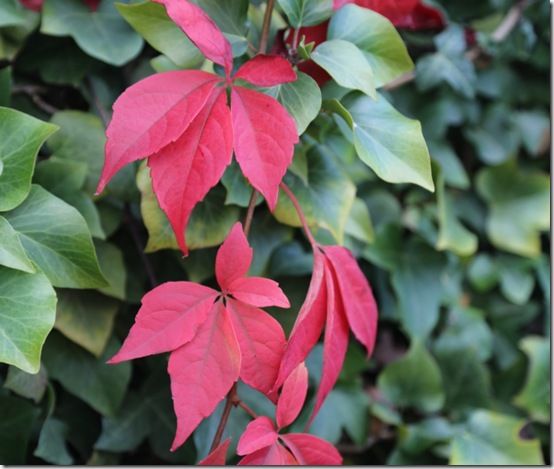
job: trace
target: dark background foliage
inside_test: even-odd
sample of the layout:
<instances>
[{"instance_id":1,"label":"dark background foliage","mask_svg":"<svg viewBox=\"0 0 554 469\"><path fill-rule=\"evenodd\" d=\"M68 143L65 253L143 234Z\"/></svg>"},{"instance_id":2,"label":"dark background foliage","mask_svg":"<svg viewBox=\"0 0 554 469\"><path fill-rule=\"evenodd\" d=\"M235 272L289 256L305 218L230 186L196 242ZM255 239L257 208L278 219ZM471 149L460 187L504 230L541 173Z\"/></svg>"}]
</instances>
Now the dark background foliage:
<instances>
[{"instance_id":1,"label":"dark background foliage","mask_svg":"<svg viewBox=\"0 0 554 469\"><path fill-rule=\"evenodd\" d=\"M386 96L403 114L421 121L433 161L435 194L411 185L385 183L355 157L354 147L341 132L341 119L323 111L309 127L287 180L319 229L320 240L341 232L372 284L380 309L378 344L369 362L353 340L339 381L310 430L336 444L348 464L538 463L550 463L550 388L549 135L550 5L546 0L519 2L526 7L514 29L499 43L492 34L514 4L506 0L445 0L433 2L447 17L448 27L441 31L401 31L416 65L416 79L386 92ZM214 252L234 221L243 217L250 190L232 166L222 182L195 211L188 234L192 255L183 260L152 195L145 168L131 167L121 172L101 198L92 197L103 159L104 129L113 101L129 85L155 71L200 64L194 52L166 46L166 55L160 55L125 24L117 11L105 15L95 30L84 18L63 16L77 0L48 0L41 15L22 10L15 0L0 1L0 103L60 126L40 152L33 180L83 213L93 237L100 265L110 286L97 289L57 288L58 302L55 328L44 346L41 371L35 376L6 365L0 365L0 463L57 464L193 464L207 452L222 408L203 423L190 440L174 454L168 451L175 427L164 357L153 357L114 367L104 365L131 325L143 293L165 280L185 279L212 284ZM292 311L276 313L288 333L305 294L312 266L308 247L284 206L273 217L263 204L258 205L250 238L256 252L252 273L278 279L292 302ZM239 48L246 37L256 44L263 10L253 1L247 18L246 2L236 0L200 1L226 33L234 34ZM258 413L272 412L266 400L246 388L238 389L242 397ZM239 408L233 410L227 432L236 439L248 421ZM321 349L316 349L309 360L310 378L317 380ZM45 219L61 224L59 212ZM347 200L355 185L355 201Z\"/></svg>"}]
</instances>

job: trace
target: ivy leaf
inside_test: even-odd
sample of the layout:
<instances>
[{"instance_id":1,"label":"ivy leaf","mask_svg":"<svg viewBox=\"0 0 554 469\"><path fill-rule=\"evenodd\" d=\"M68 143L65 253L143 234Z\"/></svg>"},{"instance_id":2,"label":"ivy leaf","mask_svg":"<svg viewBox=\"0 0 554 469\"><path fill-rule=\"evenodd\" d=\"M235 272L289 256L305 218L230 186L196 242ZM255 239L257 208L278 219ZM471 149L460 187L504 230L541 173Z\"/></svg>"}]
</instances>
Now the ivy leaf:
<instances>
[{"instance_id":1,"label":"ivy leaf","mask_svg":"<svg viewBox=\"0 0 554 469\"><path fill-rule=\"evenodd\" d=\"M405 117L399 113L379 94L375 101L367 97L354 94L342 101L351 116L355 148L359 156L379 177L388 182L399 183L409 182L414 183L430 191L434 190L431 172L430 156L421 131L421 124L417 121ZM402 139L398 139L398 135L403 135Z\"/></svg>"},{"instance_id":2,"label":"ivy leaf","mask_svg":"<svg viewBox=\"0 0 554 469\"><path fill-rule=\"evenodd\" d=\"M0 265L1 265L29 273L35 272L35 269L31 261L25 252L17 233L5 218L0 215L0 239L2 239L2 243L0 246Z\"/></svg>"},{"instance_id":3,"label":"ivy leaf","mask_svg":"<svg viewBox=\"0 0 554 469\"><path fill-rule=\"evenodd\" d=\"M46 123L20 112L5 108L0 108L0 159L1 163L0 180L0 211L10 210L18 206L27 196L31 189L31 181L37 154L44 141L57 130L57 126Z\"/></svg>"},{"instance_id":4,"label":"ivy leaf","mask_svg":"<svg viewBox=\"0 0 554 469\"><path fill-rule=\"evenodd\" d=\"M114 2L110 0L101 0L97 10L93 11L80 0L46 0L43 7L43 13L41 29L41 33L57 36L71 36L77 43L82 50L91 56L112 65L119 66L126 63L136 56L141 50L143 43L142 39L127 25L116 10Z\"/></svg>"},{"instance_id":5,"label":"ivy leaf","mask_svg":"<svg viewBox=\"0 0 554 469\"><path fill-rule=\"evenodd\" d=\"M440 52L426 55L417 62L416 69L416 83L420 91L425 91L435 87L444 82L446 82L453 89L467 98L473 98L475 94L476 75L472 62L462 56L450 55Z\"/></svg>"},{"instance_id":6,"label":"ivy leaf","mask_svg":"<svg viewBox=\"0 0 554 469\"><path fill-rule=\"evenodd\" d=\"M25 372L13 366L9 366L4 386L4 387L19 395L28 399L31 399L37 403L41 401L45 393L48 382L48 378L47 373L44 367L40 367L39 371L35 374Z\"/></svg>"},{"instance_id":7,"label":"ivy leaf","mask_svg":"<svg viewBox=\"0 0 554 469\"><path fill-rule=\"evenodd\" d=\"M498 167L482 169L477 176L477 190L489 205L490 215L487 221L487 233L492 243L499 248L522 256L535 257L540 253L540 232L548 229L550 221L550 204L549 200L550 188L550 182L548 176L541 172L521 172L512 163Z\"/></svg>"},{"instance_id":8,"label":"ivy leaf","mask_svg":"<svg viewBox=\"0 0 554 469\"><path fill-rule=\"evenodd\" d=\"M546 423L550 422L550 394L548 388L545 383L549 382L550 376L550 341L544 338L533 336L522 339L520 346L528 356L529 364L525 385L514 399L515 404L526 410L533 419L539 422Z\"/></svg>"},{"instance_id":9,"label":"ivy leaf","mask_svg":"<svg viewBox=\"0 0 554 469\"><path fill-rule=\"evenodd\" d=\"M26 455L28 443L31 435L32 429L40 410L24 399L2 395L0 398L0 460L3 464L10 465L24 464Z\"/></svg>"},{"instance_id":10,"label":"ivy leaf","mask_svg":"<svg viewBox=\"0 0 554 469\"><path fill-rule=\"evenodd\" d=\"M39 272L30 274L11 269L0 267L0 333L5 339L4 345L0 350L0 361L13 365L28 373L38 373L40 366L40 359L42 347L54 324L56 307L56 295L54 290L45 275Z\"/></svg>"},{"instance_id":11,"label":"ivy leaf","mask_svg":"<svg viewBox=\"0 0 554 469\"><path fill-rule=\"evenodd\" d=\"M33 185L31 192L24 203L11 212L5 214L8 221L18 233L24 248L28 255L45 273L54 286L69 288L100 288L106 286L106 282L100 271L89 231L85 221L77 210L51 194L37 185ZM63 224L58 223L58 220L64 220Z\"/></svg>"},{"instance_id":12,"label":"ivy leaf","mask_svg":"<svg viewBox=\"0 0 554 469\"><path fill-rule=\"evenodd\" d=\"M520 432L525 422L514 417L479 409L471 414L466 430L462 432L453 439L449 464L458 465L480 465L484 464L507 465L544 465L539 440L525 440L520 437Z\"/></svg>"},{"instance_id":13,"label":"ivy leaf","mask_svg":"<svg viewBox=\"0 0 554 469\"><path fill-rule=\"evenodd\" d=\"M333 7L332 0L278 0L279 5L286 14L290 24L293 28L298 28L302 26L310 26L319 24L330 17L332 12Z\"/></svg>"},{"instance_id":14,"label":"ivy leaf","mask_svg":"<svg viewBox=\"0 0 554 469\"><path fill-rule=\"evenodd\" d=\"M73 458L69 452L65 441L68 430L67 426L62 421L52 417L48 417L43 425L39 437L38 445L33 454L34 456L38 457L51 464L64 465L71 465L73 462Z\"/></svg>"}]
</instances>

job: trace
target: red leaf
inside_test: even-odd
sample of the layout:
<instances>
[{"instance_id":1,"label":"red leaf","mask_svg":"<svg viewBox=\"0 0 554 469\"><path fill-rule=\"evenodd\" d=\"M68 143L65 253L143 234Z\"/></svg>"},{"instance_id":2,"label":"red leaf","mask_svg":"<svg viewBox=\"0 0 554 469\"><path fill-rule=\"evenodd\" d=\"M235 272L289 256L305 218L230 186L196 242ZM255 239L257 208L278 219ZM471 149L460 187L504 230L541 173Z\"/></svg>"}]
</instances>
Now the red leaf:
<instances>
[{"instance_id":1,"label":"red leaf","mask_svg":"<svg viewBox=\"0 0 554 469\"><path fill-rule=\"evenodd\" d=\"M106 155L103 170L97 190L98 195L109 181L119 169L132 162L150 156L180 137L200 111L210 96L219 79L214 75L201 71L172 71L146 77L123 92L113 105L113 117L107 129Z\"/></svg>"},{"instance_id":2,"label":"red leaf","mask_svg":"<svg viewBox=\"0 0 554 469\"><path fill-rule=\"evenodd\" d=\"M276 443L268 447L264 448L246 456L239 461L238 465L270 466L283 466L298 465L298 462L294 458L290 452L279 443Z\"/></svg>"},{"instance_id":3,"label":"red leaf","mask_svg":"<svg viewBox=\"0 0 554 469\"><path fill-rule=\"evenodd\" d=\"M240 67L234 76L234 79L240 78L257 86L264 87L269 87L284 83L295 81L297 77L289 61L282 57L274 55L269 55L259 54Z\"/></svg>"},{"instance_id":4,"label":"red leaf","mask_svg":"<svg viewBox=\"0 0 554 469\"><path fill-rule=\"evenodd\" d=\"M285 381L278 401L276 413L276 419L278 427L281 428L288 426L297 418L304 404L308 389L308 371L304 363L300 363Z\"/></svg>"},{"instance_id":5,"label":"red leaf","mask_svg":"<svg viewBox=\"0 0 554 469\"><path fill-rule=\"evenodd\" d=\"M327 261L327 268L325 274L325 278L327 290L327 316L325 328L323 351L323 363L321 379L317 393L315 406L310 419L310 423L318 412L325 399L332 389L336 382L340 374L344 361L348 345L349 337L349 331L348 324L344 315L344 310L336 279L332 270Z\"/></svg>"},{"instance_id":6,"label":"red leaf","mask_svg":"<svg viewBox=\"0 0 554 469\"><path fill-rule=\"evenodd\" d=\"M312 276L307 294L290 335L289 339L280 367L279 373L273 390L277 390L298 365L303 362L317 342L321 334L324 325L326 312L326 291L324 281L325 258L317 248L314 252L314 264Z\"/></svg>"},{"instance_id":7,"label":"red leaf","mask_svg":"<svg viewBox=\"0 0 554 469\"><path fill-rule=\"evenodd\" d=\"M322 439L309 434L291 433L292 434L281 435L280 437L291 451L300 465L310 465L314 466L323 465L342 465L342 457L333 445Z\"/></svg>"},{"instance_id":8,"label":"red leaf","mask_svg":"<svg viewBox=\"0 0 554 469\"><path fill-rule=\"evenodd\" d=\"M247 426L238 443L237 450L237 455L247 455L266 447L273 445L278 440L278 435L270 418L265 416L261 416L250 422Z\"/></svg>"},{"instance_id":9,"label":"red leaf","mask_svg":"<svg viewBox=\"0 0 554 469\"><path fill-rule=\"evenodd\" d=\"M209 416L215 409L217 405L225 396L239 376L241 360L239 346L228 313L221 302L217 302L209 318L199 329L193 340L170 354L168 369L171 380L171 386L174 408L177 418L177 432L171 448L172 452L183 444L203 419Z\"/></svg>"},{"instance_id":10,"label":"red leaf","mask_svg":"<svg viewBox=\"0 0 554 469\"><path fill-rule=\"evenodd\" d=\"M33 11L38 12L40 12L42 8L44 1L45 0L19 0L22 5L26 8Z\"/></svg>"},{"instance_id":11,"label":"red leaf","mask_svg":"<svg viewBox=\"0 0 554 469\"><path fill-rule=\"evenodd\" d=\"M244 277L234 280L228 287L229 292L236 299L253 306L264 307L275 306L285 308L289 308L290 304L287 298L281 289L278 283L270 279L258 277Z\"/></svg>"},{"instance_id":12,"label":"red leaf","mask_svg":"<svg viewBox=\"0 0 554 469\"><path fill-rule=\"evenodd\" d=\"M211 466L224 466L226 462L226 457L229 446L231 442L230 437L218 445L208 456L207 456L198 463L198 465Z\"/></svg>"},{"instance_id":13,"label":"red leaf","mask_svg":"<svg viewBox=\"0 0 554 469\"><path fill-rule=\"evenodd\" d=\"M186 130L176 141L166 146L147 160L151 171L154 191L161 207L167 215L175 233L179 245L184 255L188 254L185 239L185 229L193 209L219 181L232 156L232 126L230 113L226 103L226 96L223 88L218 88Z\"/></svg>"},{"instance_id":14,"label":"red leaf","mask_svg":"<svg viewBox=\"0 0 554 469\"><path fill-rule=\"evenodd\" d=\"M298 135L295 122L283 107L274 99L261 93L241 87L233 87L231 102L231 108L233 123L235 155L243 173L248 180L265 198L271 210L275 208L277 201L279 185L293 156L294 144L298 142Z\"/></svg>"},{"instance_id":15,"label":"red leaf","mask_svg":"<svg viewBox=\"0 0 554 469\"><path fill-rule=\"evenodd\" d=\"M220 65L224 66L227 74L228 75L232 69L232 50L230 44L214 21L198 6L186 0L153 0L156 2L164 5L169 16L185 33L188 37L208 59Z\"/></svg>"},{"instance_id":16,"label":"red leaf","mask_svg":"<svg viewBox=\"0 0 554 469\"><path fill-rule=\"evenodd\" d=\"M272 317L264 311L235 300L227 299L227 306L239 344L242 358L240 376L245 383L268 395L274 383L286 343L285 335L280 324Z\"/></svg>"},{"instance_id":17,"label":"red leaf","mask_svg":"<svg viewBox=\"0 0 554 469\"><path fill-rule=\"evenodd\" d=\"M101 0L83 0L84 3L89 7L92 12L97 11L98 8L100 4Z\"/></svg>"},{"instance_id":18,"label":"red leaf","mask_svg":"<svg viewBox=\"0 0 554 469\"><path fill-rule=\"evenodd\" d=\"M245 277L252 262L253 250L249 245L240 222L236 222L233 226L217 253L215 271L217 282L223 291L228 291L231 283L235 280L239 278Z\"/></svg>"},{"instance_id":19,"label":"red leaf","mask_svg":"<svg viewBox=\"0 0 554 469\"><path fill-rule=\"evenodd\" d=\"M112 364L144 356L175 350L193 339L200 326L206 319L218 294L215 290L198 284L182 281L184 282L170 282L162 284L146 294L142 300L142 305L136 317L135 322L130 331L120 350L108 363Z\"/></svg>"},{"instance_id":20,"label":"red leaf","mask_svg":"<svg viewBox=\"0 0 554 469\"><path fill-rule=\"evenodd\" d=\"M336 279L347 320L355 336L366 347L368 358L372 353L376 337L378 313L376 303L370 286L368 282L351 253L345 248L337 246L329 246L324 248L325 253L331 264L336 274Z\"/></svg>"}]
</instances>

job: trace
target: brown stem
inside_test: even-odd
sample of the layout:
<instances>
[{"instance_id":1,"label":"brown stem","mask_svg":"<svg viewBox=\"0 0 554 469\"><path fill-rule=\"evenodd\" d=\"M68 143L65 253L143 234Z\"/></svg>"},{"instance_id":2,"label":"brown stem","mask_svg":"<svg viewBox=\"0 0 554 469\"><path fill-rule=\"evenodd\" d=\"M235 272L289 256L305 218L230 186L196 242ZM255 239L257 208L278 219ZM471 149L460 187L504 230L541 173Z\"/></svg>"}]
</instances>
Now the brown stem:
<instances>
[{"instance_id":1,"label":"brown stem","mask_svg":"<svg viewBox=\"0 0 554 469\"><path fill-rule=\"evenodd\" d=\"M296 197L288 186L284 182L280 182L280 187L290 200L294 207L296 211L301 223L304 230L305 234L313 248L317 247L317 243L314 238L309 227L303 211Z\"/></svg>"},{"instance_id":2,"label":"brown stem","mask_svg":"<svg viewBox=\"0 0 554 469\"><path fill-rule=\"evenodd\" d=\"M18 86L14 86L12 90L12 94L26 94L33 102L38 108L45 112L49 114L54 114L60 110L44 101L40 95L41 93L45 93L46 89L42 87L33 85L20 85Z\"/></svg>"},{"instance_id":3,"label":"brown stem","mask_svg":"<svg viewBox=\"0 0 554 469\"><path fill-rule=\"evenodd\" d=\"M266 54L267 48L271 21L272 13L274 8L275 0L268 0L264 15L262 28L260 41L259 48L259 53Z\"/></svg>"},{"instance_id":4,"label":"brown stem","mask_svg":"<svg viewBox=\"0 0 554 469\"><path fill-rule=\"evenodd\" d=\"M294 31L292 41L292 46L291 46L293 51L296 52L296 51L298 47L299 38L300 28L296 28Z\"/></svg>"},{"instance_id":5,"label":"brown stem","mask_svg":"<svg viewBox=\"0 0 554 469\"><path fill-rule=\"evenodd\" d=\"M248 237L251 227L254 212L257 200L258 193L257 193L256 189L253 189L249 202L245 219L244 226L244 232L247 238Z\"/></svg>"},{"instance_id":6,"label":"brown stem","mask_svg":"<svg viewBox=\"0 0 554 469\"><path fill-rule=\"evenodd\" d=\"M224 409L213 440L211 445L210 452L212 452L220 443L233 406L236 399L236 388L237 386L235 382L227 395Z\"/></svg>"},{"instance_id":7,"label":"brown stem","mask_svg":"<svg viewBox=\"0 0 554 469\"><path fill-rule=\"evenodd\" d=\"M520 0L512 6L500 24L491 35L492 40L496 42L501 42L508 37L508 36L517 25L521 18L525 9L529 6L531 0ZM397 78L382 88L385 90L392 90L412 81L415 79L415 72L411 71ZM478 44L466 52L465 57L469 60L474 61L480 57L483 52L482 48Z\"/></svg>"},{"instance_id":8,"label":"brown stem","mask_svg":"<svg viewBox=\"0 0 554 469\"><path fill-rule=\"evenodd\" d=\"M241 407L251 418L255 419L258 417L256 413L246 404L241 400L239 399L235 404L235 406Z\"/></svg>"},{"instance_id":9,"label":"brown stem","mask_svg":"<svg viewBox=\"0 0 554 469\"><path fill-rule=\"evenodd\" d=\"M110 119L97 94L94 89L94 86L91 79L89 78L87 79L89 91L91 95L93 103L97 110L98 114L100 118L103 123L104 127L107 127Z\"/></svg>"}]
</instances>

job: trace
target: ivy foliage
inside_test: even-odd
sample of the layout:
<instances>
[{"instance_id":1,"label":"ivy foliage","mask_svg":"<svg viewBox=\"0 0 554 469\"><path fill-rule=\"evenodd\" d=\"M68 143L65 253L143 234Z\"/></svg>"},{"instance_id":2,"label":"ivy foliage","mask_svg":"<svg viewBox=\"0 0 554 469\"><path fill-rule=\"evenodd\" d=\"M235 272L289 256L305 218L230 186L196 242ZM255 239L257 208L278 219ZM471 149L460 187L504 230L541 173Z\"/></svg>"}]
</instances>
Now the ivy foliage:
<instances>
[{"instance_id":1,"label":"ivy foliage","mask_svg":"<svg viewBox=\"0 0 554 469\"><path fill-rule=\"evenodd\" d=\"M284 180L298 198L319 243L344 244L355 253L373 287L380 309L378 344L369 363L352 342L341 377L309 431L336 444L348 464L540 464L549 462L550 424L549 105L550 35L548 2L531 2L513 29L499 41L495 32L513 3L506 0L432 2L448 21L443 31L398 31L380 15L351 4L334 13L331 0L280 0L273 16L270 40L277 44L288 26L315 26L330 19L326 39L317 45L300 39L299 52L323 68L333 78L321 88L309 74L301 73L295 82L264 90L288 108L302 136ZM187 68L212 68L155 3L101 0L95 12L80 0L45 0L41 13L26 9L16 0L3 0L0 7L0 464L194 464L207 454L223 408L203 422L190 441L174 453L168 451L175 430L164 357L152 357L132 364L106 365L133 320L143 294L162 281L187 279L212 285L215 250L247 207L251 189L234 164L194 212L186 233L191 255L183 260L169 224L153 196L148 167L137 164L121 171L100 198L93 195L104 159L104 129L113 101L127 86L155 72ZM251 273L277 279L292 302L292 311L275 315L289 333L310 279L312 261L295 209L282 194L273 214L261 202L256 209L250 240L255 252ZM238 63L260 40L264 2L240 0L197 0L230 40ZM271 415L272 405L246 386L239 394L256 413ZM226 432L235 446L248 421L238 408L232 410ZM307 361L312 385L318 379L322 353L317 347ZM401 86L385 86L415 66L415 79ZM303 431L310 405L291 428Z\"/></svg>"}]
</instances>

